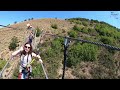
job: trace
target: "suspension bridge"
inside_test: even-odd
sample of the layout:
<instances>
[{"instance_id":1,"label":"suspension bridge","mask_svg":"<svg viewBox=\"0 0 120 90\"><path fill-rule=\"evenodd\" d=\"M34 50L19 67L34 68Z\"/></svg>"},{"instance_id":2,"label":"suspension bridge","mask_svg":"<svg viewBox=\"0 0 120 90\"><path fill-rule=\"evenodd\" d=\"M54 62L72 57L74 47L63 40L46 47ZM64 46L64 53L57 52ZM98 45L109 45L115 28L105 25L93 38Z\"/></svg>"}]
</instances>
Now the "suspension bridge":
<instances>
[{"instance_id":1,"label":"suspension bridge","mask_svg":"<svg viewBox=\"0 0 120 90\"><path fill-rule=\"evenodd\" d=\"M118 47L112 46L107 44L103 44L98 42L93 42L88 40L84 40L79 38L78 40L78 38L74 38L66 36L62 36L49 33L47 33L43 31L42 31L39 38L41 41L44 35L45 36L48 35L46 36L59 37L64 39L63 45L64 43L64 57L63 70L63 74L61 78L62 79L64 79L65 72L66 62L66 56L67 56L66 52L68 47L69 47L70 41L76 41L86 43L92 44L103 47L113 50L115 50L120 51L120 48ZM0 73L0 77L2 78L2 74L3 74L5 69L11 60L11 56L10 58L2 69ZM34 42L33 45L34 49L37 49L36 37L35 35L35 38L33 42ZM43 65L43 64L40 65L42 66L46 79L48 79L48 77L45 69ZM0 25L1 26L8 28L16 29L18 28L7 27L9 26ZM26 37L21 45L21 46L24 45L24 44L26 41L28 37ZM34 34L36 35L36 33ZM18 48L20 48L19 46Z\"/></svg>"}]
</instances>

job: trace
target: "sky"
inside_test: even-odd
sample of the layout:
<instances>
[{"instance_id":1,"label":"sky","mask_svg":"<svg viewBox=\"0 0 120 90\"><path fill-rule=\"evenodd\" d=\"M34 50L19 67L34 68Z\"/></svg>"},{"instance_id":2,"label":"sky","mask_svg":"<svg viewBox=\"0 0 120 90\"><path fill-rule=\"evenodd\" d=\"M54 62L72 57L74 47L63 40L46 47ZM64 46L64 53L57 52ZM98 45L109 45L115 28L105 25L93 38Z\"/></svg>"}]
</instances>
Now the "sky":
<instances>
[{"instance_id":1,"label":"sky","mask_svg":"<svg viewBox=\"0 0 120 90\"><path fill-rule=\"evenodd\" d=\"M120 29L120 11L0 11L0 25L3 25L14 24L15 21L20 22L25 20L26 19L32 18L36 19L47 18L56 18L60 19L73 18L86 18L92 20L90 19L101 21L103 21Z\"/></svg>"}]
</instances>

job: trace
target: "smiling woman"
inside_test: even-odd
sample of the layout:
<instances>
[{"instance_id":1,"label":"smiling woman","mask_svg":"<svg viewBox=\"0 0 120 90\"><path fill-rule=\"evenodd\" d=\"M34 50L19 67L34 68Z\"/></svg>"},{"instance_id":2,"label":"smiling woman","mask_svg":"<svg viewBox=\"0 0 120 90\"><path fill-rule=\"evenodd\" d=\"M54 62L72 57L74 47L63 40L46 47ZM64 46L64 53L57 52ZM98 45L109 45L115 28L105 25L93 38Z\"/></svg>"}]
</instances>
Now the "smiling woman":
<instances>
[{"instance_id":1,"label":"smiling woman","mask_svg":"<svg viewBox=\"0 0 120 90\"><path fill-rule=\"evenodd\" d=\"M12 53L12 57L13 57L19 54L20 56L21 62L20 60L19 74L18 79L30 79L31 77L32 70L32 66L30 64L32 61L32 57L37 57L39 59L40 63L43 63L40 56L36 54L32 51L32 47L31 44L27 43L25 45L18 50Z\"/></svg>"}]
</instances>

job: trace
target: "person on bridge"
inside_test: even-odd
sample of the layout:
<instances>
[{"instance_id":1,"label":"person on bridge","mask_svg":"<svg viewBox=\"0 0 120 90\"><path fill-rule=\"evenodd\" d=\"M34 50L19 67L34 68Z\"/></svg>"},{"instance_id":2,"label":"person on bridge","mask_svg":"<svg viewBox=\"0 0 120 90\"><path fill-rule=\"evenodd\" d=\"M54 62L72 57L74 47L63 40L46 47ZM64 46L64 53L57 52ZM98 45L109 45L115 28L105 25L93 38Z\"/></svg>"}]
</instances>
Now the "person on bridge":
<instances>
[{"instance_id":1,"label":"person on bridge","mask_svg":"<svg viewBox=\"0 0 120 90\"><path fill-rule=\"evenodd\" d=\"M31 43L32 47L34 48L32 49L35 49L36 39L36 30L32 25L28 23L27 26L27 35L28 33L27 41L25 41ZM33 42L33 40L34 40L34 41Z\"/></svg>"},{"instance_id":2,"label":"person on bridge","mask_svg":"<svg viewBox=\"0 0 120 90\"><path fill-rule=\"evenodd\" d=\"M40 63L44 63L43 62L40 56L40 55L35 54L32 50L32 47L30 43L26 43L25 45L18 50L12 53L12 58L17 55L20 55L21 63L20 61L19 74L18 79L29 79L31 78L32 69L32 65L31 67L30 63L32 61L32 57L37 57L40 62ZM27 78L26 77L27 75Z\"/></svg>"},{"instance_id":3,"label":"person on bridge","mask_svg":"<svg viewBox=\"0 0 120 90\"><path fill-rule=\"evenodd\" d=\"M27 30L31 30L30 33L34 33L33 34L35 38L36 31L34 27L28 23L27 26Z\"/></svg>"},{"instance_id":4,"label":"person on bridge","mask_svg":"<svg viewBox=\"0 0 120 90\"><path fill-rule=\"evenodd\" d=\"M34 38L33 32L31 32L28 38L28 41L27 42L31 44L32 44L32 42Z\"/></svg>"}]
</instances>

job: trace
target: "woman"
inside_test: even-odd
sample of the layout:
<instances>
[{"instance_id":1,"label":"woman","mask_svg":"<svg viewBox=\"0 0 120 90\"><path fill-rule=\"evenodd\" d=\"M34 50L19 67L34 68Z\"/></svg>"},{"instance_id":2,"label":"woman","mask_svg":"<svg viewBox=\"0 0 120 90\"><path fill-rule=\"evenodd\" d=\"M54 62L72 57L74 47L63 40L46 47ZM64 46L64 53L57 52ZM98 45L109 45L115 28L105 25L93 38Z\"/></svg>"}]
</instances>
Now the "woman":
<instances>
[{"instance_id":1,"label":"woman","mask_svg":"<svg viewBox=\"0 0 120 90\"><path fill-rule=\"evenodd\" d=\"M40 56L32 52L32 47L30 43L26 43L25 45L18 50L12 53L12 57L13 57L19 54L20 55L21 63L20 61L19 73L19 77L17 78L22 79L26 79L25 75L26 77L27 75L30 76L32 71L32 66L30 64L32 60L32 57L37 57L42 64L44 62L42 61ZM26 78L29 79L29 77Z\"/></svg>"}]
</instances>

